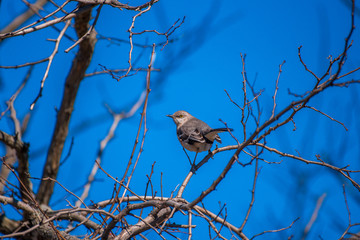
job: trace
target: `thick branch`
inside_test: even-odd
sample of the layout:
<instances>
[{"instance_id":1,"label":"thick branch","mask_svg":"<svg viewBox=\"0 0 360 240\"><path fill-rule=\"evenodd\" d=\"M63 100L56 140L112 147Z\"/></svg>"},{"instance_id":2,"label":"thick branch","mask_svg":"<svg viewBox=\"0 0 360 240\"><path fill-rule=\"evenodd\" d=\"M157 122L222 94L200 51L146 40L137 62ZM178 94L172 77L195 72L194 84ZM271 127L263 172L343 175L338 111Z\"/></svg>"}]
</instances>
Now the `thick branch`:
<instances>
[{"instance_id":1,"label":"thick branch","mask_svg":"<svg viewBox=\"0 0 360 240\"><path fill-rule=\"evenodd\" d=\"M17 136L12 136L0 130L0 140L4 143L9 147L15 149L17 157L19 161L18 170L20 179L20 185L22 197L28 199L29 201L28 191L31 191L30 187L31 185L30 181L28 177L28 154L29 144L27 143L22 142Z\"/></svg>"},{"instance_id":2,"label":"thick branch","mask_svg":"<svg viewBox=\"0 0 360 240\"><path fill-rule=\"evenodd\" d=\"M19 239L27 239L50 240L59 240L57 239L65 240L78 240L78 238L72 236L64 232L57 231L52 224L49 219L45 220L39 216L43 214L25 202L19 201L11 197L0 196L0 202L5 205L6 204L11 204L15 209L22 210L28 215L32 216L27 225L23 225L23 229L18 229L21 225L21 221L16 221L9 219L4 215L0 216L0 232L7 235L1 237L11 238L16 237ZM29 224L33 226L29 227ZM14 231L16 228L17 232Z\"/></svg>"},{"instance_id":3,"label":"thick branch","mask_svg":"<svg viewBox=\"0 0 360 240\"><path fill-rule=\"evenodd\" d=\"M43 172L43 179L47 178L51 178L55 179L57 175L60 160L66 138L68 133L68 129L73 108L81 80L84 78L85 72L90 63L96 41L96 32L92 31L90 35L80 43L78 53L73 61L72 66L66 81L61 106L57 116L57 120L50 147L49 148L47 158ZM78 37L83 36L87 31L91 17L91 9L88 10L77 15L75 19L75 27ZM49 204L50 198L53 192L54 182L43 180L40 185L37 195L37 200L42 204Z\"/></svg>"},{"instance_id":4,"label":"thick branch","mask_svg":"<svg viewBox=\"0 0 360 240\"><path fill-rule=\"evenodd\" d=\"M14 149L18 152L18 151L22 151L25 149L27 149L28 145L20 140L15 136L12 136L0 130L0 141L7 145L8 146Z\"/></svg>"},{"instance_id":5,"label":"thick branch","mask_svg":"<svg viewBox=\"0 0 360 240\"><path fill-rule=\"evenodd\" d=\"M119 1L115 0L77 0L75 1L80 2L86 4L106 4L110 5L114 7L121 8L129 10L139 11L150 6L159 1L160 0L151 0L141 5L135 6L131 6L127 4L120 3Z\"/></svg>"},{"instance_id":6,"label":"thick branch","mask_svg":"<svg viewBox=\"0 0 360 240\"><path fill-rule=\"evenodd\" d=\"M116 237L115 240L127 240L132 238L132 237L137 235L149 229L153 226L155 226L162 223L171 212L171 208L167 207L162 209L157 208L152 211L147 217L138 223L133 225L129 228L122 231L119 236Z\"/></svg>"}]
</instances>

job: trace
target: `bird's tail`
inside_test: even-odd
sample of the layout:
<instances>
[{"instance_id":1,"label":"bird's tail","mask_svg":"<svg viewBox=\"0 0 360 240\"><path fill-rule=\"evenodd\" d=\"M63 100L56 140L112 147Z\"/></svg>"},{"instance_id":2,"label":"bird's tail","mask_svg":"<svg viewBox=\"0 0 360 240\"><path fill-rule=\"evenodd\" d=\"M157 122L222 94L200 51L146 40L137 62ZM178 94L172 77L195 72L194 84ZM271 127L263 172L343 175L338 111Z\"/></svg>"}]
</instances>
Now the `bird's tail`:
<instances>
[{"instance_id":1,"label":"bird's tail","mask_svg":"<svg viewBox=\"0 0 360 240\"><path fill-rule=\"evenodd\" d=\"M220 132L225 132L229 130L229 131L233 131L233 129L231 128L215 128L217 129L213 129L209 132L215 132L219 133Z\"/></svg>"},{"instance_id":2,"label":"bird's tail","mask_svg":"<svg viewBox=\"0 0 360 240\"><path fill-rule=\"evenodd\" d=\"M212 143L215 140L219 142L220 143L221 143L221 139L218 135L218 133L223 132L225 132L229 130L229 131L233 131L233 129L229 128L216 128L218 129L213 129L208 132L204 137L207 139L209 139Z\"/></svg>"}]
</instances>

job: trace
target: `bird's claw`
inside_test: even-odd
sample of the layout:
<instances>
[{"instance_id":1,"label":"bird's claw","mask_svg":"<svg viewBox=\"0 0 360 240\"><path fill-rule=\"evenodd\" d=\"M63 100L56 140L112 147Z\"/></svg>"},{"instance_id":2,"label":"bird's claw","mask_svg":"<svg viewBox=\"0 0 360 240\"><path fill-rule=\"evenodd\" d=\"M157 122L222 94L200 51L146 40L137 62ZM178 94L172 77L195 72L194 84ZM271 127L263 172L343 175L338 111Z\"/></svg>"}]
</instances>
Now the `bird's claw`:
<instances>
[{"instance_id":1,"label":"bird's claw","mask_svg":"<svg viewBox=\"0 0 360 240\"><path fill-rule=\"evenodd\" d=\"M211 158L213 159L214 154L213 154L211 150L208 150L208 154L209 153Z\"/></svg>"}]
</instances>

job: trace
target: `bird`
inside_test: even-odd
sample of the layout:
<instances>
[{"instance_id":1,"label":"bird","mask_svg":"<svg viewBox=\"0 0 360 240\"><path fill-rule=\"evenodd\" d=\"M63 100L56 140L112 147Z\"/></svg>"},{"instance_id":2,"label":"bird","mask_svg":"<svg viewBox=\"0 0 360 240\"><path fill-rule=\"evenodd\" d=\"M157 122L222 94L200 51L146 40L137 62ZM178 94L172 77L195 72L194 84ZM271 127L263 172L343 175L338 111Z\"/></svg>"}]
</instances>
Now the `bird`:
<instances>
[{"instance_id":1,"label":"bird","mask_svg":"<svg viewBox=\"0 0 360 240\"><path fill-rule=\"evenodd\" d=\"M173 114L165 115L168 117L172 118L177 127L177 135L178 139L183 147L188 150L196 153L194 161L195 162L197 154L200 152L207 151L211 152L210 150L215 140L221 144L221 139L218 133L234 130L230 128L217 128L213 129L207 124L201 120L196 118L186 111L181 110L177 111Z\"/></svg>"}]
</instances>

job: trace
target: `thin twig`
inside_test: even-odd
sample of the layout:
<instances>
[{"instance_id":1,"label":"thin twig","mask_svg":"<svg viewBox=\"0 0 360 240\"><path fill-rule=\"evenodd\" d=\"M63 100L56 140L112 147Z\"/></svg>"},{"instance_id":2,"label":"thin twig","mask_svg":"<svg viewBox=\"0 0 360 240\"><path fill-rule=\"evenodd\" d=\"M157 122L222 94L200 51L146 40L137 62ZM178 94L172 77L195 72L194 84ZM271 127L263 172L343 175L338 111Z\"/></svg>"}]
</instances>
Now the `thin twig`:
<instances>
[{"instance_id":1,"label":"thin twig","mask_svg":"<svg viewBox=\"0 0 360 240\"><path fill-rule=\"evenodd\" d=\"M40 84L40 88L39 92L37 96L30 106L30 110L34 110L33 109L37 101L42 95L43 88L45 83L46 78L47 79L49 72L51 66L54 58L57 52L58 52L58 48L61 40L65 33L67 29L70 25L71 24L71 20L67 20L67 21L64 27L60 33L58 37L55 42L56 42L55 45L54 49L52 53L48 58L48 64L45 72Z\"/></svg>"},{"instance_id":2,"label":"thin twig","mask_svg":"<svg viewBox=\"0 0 360 240\"><path fill-rule=\"evenodd\" d=\"M259 172L258 165L258 159L256 159L255 164L255 171L254 175L253 186L251 192L251 200L245 217L243 221L243 222L239 228L239 231L243 231L244 228L246 223L247 223L249 216L254 204L255 200L255 191L258 175L260 171Z\"/></svg>"},{"instance_id":3,"label":"thin twig","mask_svg":"<svg viewBox=\"0 0 360 240\"><path fill-rule=\"evenodd\" d=\"M273 105L272 114L270 118L274 117L275 113L276 103L276 97L278 89L278 85L281 73L282 73L282 67L285 63L285 59L282 63L282 64L279 65L279 69L278 76L276 81L274 94L272 98L273 98Z\"/></svg>"},{"instance_id":4,"label":"thin twig","mask_svg":"<svg viewBox=\"0 0 360 240\"><path fill-rule=\"evenodd\" d=\"M345 124L335 119L321 111L313 107L305 105L307 106L304 107L309 108L327 117L333 121L337 122L338 123L343 126L346 131L348 131L348 129L345 125Z\"/></svg>"},{"instance_id":5,"label":"thin twig","mask_svg":"<svg viewBox=\"0 0 360 240\"><path fill-rule=\"evenodd\" d=\"M145 90L140 96L138 100L132 107L129 112L125 113L115 114L113 112L113 122L109 129L107 134L101 142L100 141L97 157L93 166L91 172L88 177L88 181L84 188L81 198L83 201L87 197L90 190L91 185L95 179L95 176L99 167L101 163L101 158L103 153L109 142L113 139L115 131L117 128L120 122L124 119L132 117L137 111L140 107L145 99ZM79 207L81 203L80 201L77 201L75 205L75 206Z\"/></svg>"},{"instance_id":6,"label":"thin twig","mask_svg":"<svg viewBox=\"0 0 360 240\"><path fill-rule=\"evenodd\" d=\"M67 53L72 49L83 41L86 37L90 36L90 35L94 29L95 26L97 22L98 18L100 14L101 9L103 5L101 3L97 10L97 14L96 15L93 23L85 34L80 38L71 46L67 49L66 48L65 53Z\"/></svg>"},{"instance_id":7,"label":"thin twig","mask_svg":"<svg viewBox=\"0 0 360 240\"><path fill-rule=\"evenodd\" d=\"M267 233L274 233L278 232L283 231L292 227L294 223L300 219L301 218L298 218L294 220L289 226L279 229L274 230L270 230L264 231L260 233L255 235L251 238L249 239L251 240L257 237Z\"/></svg>"}]
</instances>

